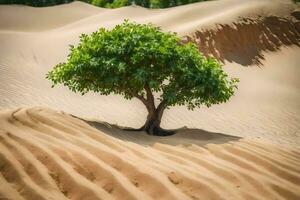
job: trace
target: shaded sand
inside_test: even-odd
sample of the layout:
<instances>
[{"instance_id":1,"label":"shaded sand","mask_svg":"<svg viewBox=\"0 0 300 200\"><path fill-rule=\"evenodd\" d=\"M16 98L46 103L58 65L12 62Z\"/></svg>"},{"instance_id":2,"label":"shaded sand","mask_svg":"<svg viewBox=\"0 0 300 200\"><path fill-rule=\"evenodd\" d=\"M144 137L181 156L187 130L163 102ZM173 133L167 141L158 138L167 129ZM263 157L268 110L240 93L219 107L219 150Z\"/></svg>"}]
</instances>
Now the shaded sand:
<instances>
[{"instance_id":1,"label":"shaded sand","mask_svg":"<svg viewBox=\"0 0 300 200\"><path fill-rule=\"evenodd\" d=\"M1 182L0 197L16 199L158 199L259 199L299 199L300 161L300 149L284 147L265 142L245 139L217 145L210 141L208 145L183 144L190 134L186 132L186 137L178 137L176 145L159 143L149 146L143 146L133 142L117 139L93 128L87 124L64 113L38 107L28 109L2 110L0 114L0 156ZM214 136L220 139L227 136Z\"/></svg>"},{"instance_id":2,"label":"shaded sand","mask_svg":"<svg viewBox=\"0 0 300 200\"><path fill-rule=\"evenodd\" d=\"M223 62L226 60L230 62L235 62L245 66L254 65L262 65L261 60L264 60L263 52L270 51L278 51L281 46L286 46L295 45L300 47L300 25L299 20L283 18L275 16L271 16L255 19L245 18L241 21L228 25L221 25L223 24L216 25L217 29L211 29L198 31L191 37L187 37L185 41L190 41L198 44L199 50L206 56L212 56Z\"/></svg>"}]
</instances>

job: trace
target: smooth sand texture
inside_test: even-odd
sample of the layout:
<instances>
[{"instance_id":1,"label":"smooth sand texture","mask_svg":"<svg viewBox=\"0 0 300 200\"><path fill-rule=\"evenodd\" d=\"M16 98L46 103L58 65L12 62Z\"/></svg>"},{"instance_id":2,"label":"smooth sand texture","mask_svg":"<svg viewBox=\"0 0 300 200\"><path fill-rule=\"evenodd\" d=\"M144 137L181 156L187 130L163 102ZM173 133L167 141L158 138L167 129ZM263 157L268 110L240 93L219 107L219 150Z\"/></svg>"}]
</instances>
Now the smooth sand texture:
<instances>
[{"instance_id":1,"label":"smooth sand texture","mask_svg":"<svg viewBox=\"0 0 300 200\"><path fill-rule=\"evenodd\" d=\"M1 111L0 124L0 198L17 199L177 199L300 199L300 159L299 155L300 133L300 76L299 20L295 16L296 5L287 0L251 0L247 1L233 0L223 0L200 3L160 10L150 10L139 7L127 7L113 10L98 8L79 2L47 8L33 8L22 6L0 6L0 105ZM188 34L206 55L214 55L225 63L224 69L232 76L240 78L239 89L228 103L189 111L183 107L174 107L164 113L162 126L166 128L180 129L176 135L169 137L152 137L139 132L132 133L123 131L117 127L89 121L92 126L98 127L98 131L80 120L50 109L61 110L76 116L94 121L103 121L124 126L139 127L145 121L146 111L142 104L136 100L128 101L119 96L101 96L93 93L82 96L71 92L62 86L50 88L51 84L44 76L55 64L65 61L70 44L76 44L81 33L89 33L103 26L110 28L127 18L139 22L150 22L162 26L163 30L175 31L183 36ZM26 109L21 107L35 107Z\"/></svg>"},{"instance_id":2,"label":"smooth sand texture","mask_svg":"<svg viewBox=\"0 0 300 200\"><path fill-rule=\"evenodd\" d=\"M64 4L56 6L50 7L44 7L40 8L18 5L0 5L0 30L5 31L35 32L47 30L57 28L76 21L86 17L94 15L105 11L105 9L98 8L88 4L80 2L76 2L69 4Z\"/></svg>"}]
</instances>

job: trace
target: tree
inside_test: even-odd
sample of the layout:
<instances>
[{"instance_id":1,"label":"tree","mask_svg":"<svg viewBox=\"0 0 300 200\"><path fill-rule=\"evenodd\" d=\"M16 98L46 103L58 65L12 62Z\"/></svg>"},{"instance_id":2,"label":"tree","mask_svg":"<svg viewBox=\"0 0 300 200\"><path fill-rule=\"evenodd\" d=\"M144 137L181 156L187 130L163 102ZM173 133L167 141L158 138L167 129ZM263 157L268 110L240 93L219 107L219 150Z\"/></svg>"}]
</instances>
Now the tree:
<instances>
[{"instance_id":1,"label":"tree","mask_svg":"<svg viewBox=\"0 0 300 200\"><path fill-rule=\"evenodd\" d=\"M47 78L53 81L53 86L59 83L63 84L73 91L84 94L90 91L97 92L103 95L116 94L122 95L127 99L137 98L144 104L148 112L147 120L143 126L138 130L143 130L152 135L161 135L168 134L168 131L161 129L160 125L164 110L168 107L179 105L185 105L190 109L204 105L209 106L227 101L233 94L236 87L237 79L229 79L227 75L222 69L219 63L214 58L206 58L200 53L195 45L191 43L183 44L178 36L174 33L166 33L161 31L160 28L150 24L139 24L126 21L111 30L101 28L90 35L82 34L80 37L80 43L76 46L71 46L67 62L58 64L47 74ZM160 100L157 106L155 100Z\"/></svg>"}]
</instances>

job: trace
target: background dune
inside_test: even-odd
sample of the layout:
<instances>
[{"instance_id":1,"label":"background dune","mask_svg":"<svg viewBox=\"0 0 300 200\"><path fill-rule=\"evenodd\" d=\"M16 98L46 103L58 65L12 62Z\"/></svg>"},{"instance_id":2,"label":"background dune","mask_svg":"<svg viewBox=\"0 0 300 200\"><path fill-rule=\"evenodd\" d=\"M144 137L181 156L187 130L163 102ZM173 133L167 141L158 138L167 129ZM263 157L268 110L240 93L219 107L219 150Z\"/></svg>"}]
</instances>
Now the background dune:
<instances>
[{"instance_id":1,"label":"background dune","mask_svg":"<svg viewBox=\"0 0 300 200\"><path fill-rule=\"evenodd\" d=\"M126 7L112 10L94 7L80 2L46 8L33 8L22 6L0 6L0 108L2 108L0 120L0 197L11 199L106 199L114 198L123 199L259 199L299 199L300 193L299 149L300 119L300 62L298 6L287 0L251 0L247 1L231 0L198 3L166 9L150 10L139 7ZM90 33L101 27L112 28L126 18L142 23L151 22L162 27L166 31L176 31L187 40L196 42L203 54L217 56L224 64L224 69L232 76L240 78L239 88L234 96L228 103L189 111L183 107L175 107L167 110L163 117L162 127L175 129L180 128L178 134L167 138L152 137L139 132L133 133L122 131L117 127L97 122L101 121L124 126L139 127L145 120L146 110L138 100L127 101L120 96L102 96L91 93L84 96L74 94L63 87L50 88L51 84L44 76L57 63L65 61L70 44L77 44L80 33ZM63 111L82 118L88 119L90 124L101 131L92 128L85 123L68 115L45 108L18 108L41 106Z\"/></svg>"},{"instance_id":2,"label":"background dune","mask_svg":"<svg viewBox=\"0 0 300 200\"><path fill-rule=\"evenodd\" d=\"M78 1L71 4L63 4L58 6L38 8L26 6L18 5L0 5L0 30L5 31L33 32L42 31L57 28L84 18L90 16L91 16L102 12L106 10L84 3Z\"/></svg>"},{"instance_id":3,"label":"background dune","mask_svg":"<svg viewBox=\"0 0 300 200\"><path fill-rule=\"evenodd\" d=\"M245 66L254 65L262 65L261 60L263 60L264 56L262 52L279 50L281 46L288 46L293 45L300 46L300 39L299 35L300 29L300 25L299 21L292 18L283 18L275 16L266 17L255 19L246 18L241 22L237 22L230 25L218 25L217 30L213 29L198 31L195 33L193 37L187 37L185 41L190 41L198 44L200 51L207 56L212 56L224 62L226 60L230 62L235 62Z\"/></svg>"}]
</instances>

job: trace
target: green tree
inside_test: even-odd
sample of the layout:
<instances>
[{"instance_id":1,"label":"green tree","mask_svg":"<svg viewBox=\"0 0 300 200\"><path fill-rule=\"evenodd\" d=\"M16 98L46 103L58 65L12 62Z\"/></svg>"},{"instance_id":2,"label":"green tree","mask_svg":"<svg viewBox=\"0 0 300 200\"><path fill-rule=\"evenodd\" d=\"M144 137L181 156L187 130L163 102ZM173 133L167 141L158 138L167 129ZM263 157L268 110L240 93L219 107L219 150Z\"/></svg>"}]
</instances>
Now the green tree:
<instances>
[{"instance_id":1,"label":"green tree","mask_svg":"<svg viewBox=\"0 0 300 200\"><path fill-rule=\"evenodd\" d=\"M152 135L162 135L170 133L160 127L161 119L164 111L166 108L177 105L185 105L190 109L204 105L209 106L227 101L233 94L238 80L234 78L230 79L222 69L219 63L213 58L205 58L192 43L183 44L178 36L174 33L166 33L151 24L141 24L133 23L126 21L110 30L102 28L90 35L81 34L79 43L76 47L71 46L67 61L57 65L47 74L47 78L53 82L53 86L59 83L63 84L73 91L84 94L90 91L96 92L103 95L116 94L122 95L127 99L137 98L144 104L147 109L148 113L147 119L144 125L138 130L143 130ZM157 106L155 100L159 101Z\"/></svg>"}]
</instances>

